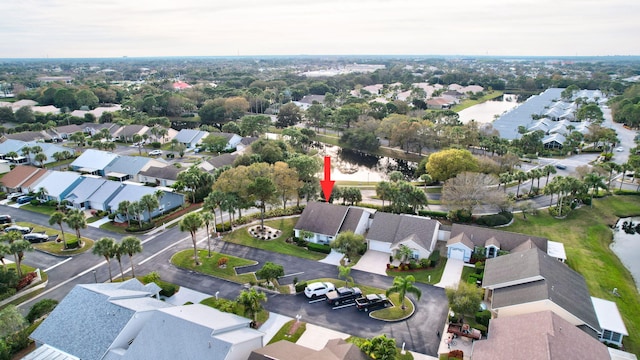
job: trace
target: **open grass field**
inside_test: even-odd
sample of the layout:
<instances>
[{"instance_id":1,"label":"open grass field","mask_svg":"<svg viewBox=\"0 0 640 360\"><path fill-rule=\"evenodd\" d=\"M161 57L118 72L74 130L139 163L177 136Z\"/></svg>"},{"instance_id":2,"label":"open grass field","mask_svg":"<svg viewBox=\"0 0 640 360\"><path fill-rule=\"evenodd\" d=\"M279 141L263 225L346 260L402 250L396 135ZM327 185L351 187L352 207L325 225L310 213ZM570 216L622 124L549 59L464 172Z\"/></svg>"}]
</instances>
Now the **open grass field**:
<instances>
[{"instance_id":1,"label":"open grass field","mask_svg":"<svg viewBox=\"0 0 640 360\"><path fill-rule=\"evenodd\" d=\"M536 216L528 216L526 221L520 216L516 216L514 224L502 229L504 230L540 236L563 243L567 254L567 262L570 267L583 275L592 296L616 302L623 318L629 334L624 340L625 350L635 354L640 354L640 296L630 273L609 247L612 241L613 235L611 228L619 218L640 215L640 196L610 196L605 198L594 200L593 208L586 206L571 212L566 219L556 219L550 216L547 211L542 211ZM612 294L612 288L617 288L621 296L617 297Z\"/></svg>"}]
</instances>

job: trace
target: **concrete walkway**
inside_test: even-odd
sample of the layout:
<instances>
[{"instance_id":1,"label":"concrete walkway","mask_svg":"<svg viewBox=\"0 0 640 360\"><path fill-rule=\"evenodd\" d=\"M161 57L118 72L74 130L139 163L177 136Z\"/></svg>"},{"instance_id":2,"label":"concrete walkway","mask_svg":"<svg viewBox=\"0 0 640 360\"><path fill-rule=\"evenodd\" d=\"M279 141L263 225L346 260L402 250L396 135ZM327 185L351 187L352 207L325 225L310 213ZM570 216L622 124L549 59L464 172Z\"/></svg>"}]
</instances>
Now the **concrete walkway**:
<instances>
[{"instance_id":1,"label":"concrete walkway","mask_svg":"<svg viewBox=\"0 0 640 360\"><path fill-rule=\"evenodd\" d=\"M389 260L389 254L378 251L371 250L367 250L363 256L359 260L357 264L353 266L353 269L386 276L386 265Z\"/></svg>"},{"instance_id":2,"label":"concrete walkway","mask_svg":"<svg viewBox=\"0 0 640 360\"><path fill-rule=\"evenodd\" d=\"M321 260L319 260L319 262L333 265L340 265L341 260L344 256L345 255L332 249L330 254L326 255L328 256Z\"/></svg>"},{"instance_id":3,"label":"concrete walkway","mask_svg":"<svg viewBox=\"0 0 640 360\"><path fill-rule=\"evenodd\" d=\"M97 228L100 228L100 226L111 221L108 216L98 220L94 222L86 224L89 226Z\"/></svg>"},{"instance_id":4,"label":"concrete walkway","mask_svg":"<svg viewBox=\"0 0 640 360\"><path fill-rule=\"evenodd\" d=\"M453 287L457 287L457 285L460 281L461 276L464 265L464 261L455 259L448 259L444 269L440 282L434 285L441 288Z\"/></svg>"},{"instance_id":5,"label":"concrete walkway","mask_svg":"<svg viewBox=\"0 0 640 360\"><path fill-rule=\"evenodd\" d=\"M269 318L258 330L265 334L263 340L263 345L267 345L279 330L288 322L293 318L272 312L269 314Z\"/></svg>"},{"instance_id":6,"label":"concrete walkway","mask_svg":"<svg viewBox=\"0 0 640 360\"><path fill-rule=\"evenodd\" d=\"M306 326L306 330L299 339L296 343L299 345L316 350L320 350L324 348L327 342L332 339L338 338L345 339L351 336L348 334L336 331L326 328L307 323Z\"/></svg>"}]
</instances>

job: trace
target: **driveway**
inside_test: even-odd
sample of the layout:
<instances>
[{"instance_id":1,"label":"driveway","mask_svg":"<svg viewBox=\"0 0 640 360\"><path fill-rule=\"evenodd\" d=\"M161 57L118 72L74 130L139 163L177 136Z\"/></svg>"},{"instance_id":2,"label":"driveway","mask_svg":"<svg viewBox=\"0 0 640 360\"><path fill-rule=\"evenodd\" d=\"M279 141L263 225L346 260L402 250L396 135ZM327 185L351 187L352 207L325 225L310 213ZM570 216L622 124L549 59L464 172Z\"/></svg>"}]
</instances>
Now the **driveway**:
<instances>
[{"instance_id":1,"label":"driveway","mask_svg":"<svg viewBox=\"0 0 640 360\"><path fill-rule=\"evenodd\" d=\"M465 265L463 260L448 258L441 279L439 283L435 284L435 286L443 288L452 287L457 287L457 285L460 281L462 270Z\"/></svg>"},{"instance_id":2,"label":"driveway","mask_svg":"<svg viewBox=\"0 0 640 360\"><path fill-rule=\"evenodd\" d=\"M336 251L332 249L330 254L326 255L328 256L321 260L318 261L326 264L337 265L335 266L340 265L341 260L344 256L344 254Z\"/></svg>"},{"instance_id":3,"label":"driveway","mask_svg":"<svg viewBox=\"0 0 640 360\"><path fill-rule=\"evenodd\" d=\"M353 269L386 276L386 265L389 261L389 254L387 253L376 251L371 250L367 250L363 256L360 259L357 264L353 266Z\"/></svg>"}]
</instances>

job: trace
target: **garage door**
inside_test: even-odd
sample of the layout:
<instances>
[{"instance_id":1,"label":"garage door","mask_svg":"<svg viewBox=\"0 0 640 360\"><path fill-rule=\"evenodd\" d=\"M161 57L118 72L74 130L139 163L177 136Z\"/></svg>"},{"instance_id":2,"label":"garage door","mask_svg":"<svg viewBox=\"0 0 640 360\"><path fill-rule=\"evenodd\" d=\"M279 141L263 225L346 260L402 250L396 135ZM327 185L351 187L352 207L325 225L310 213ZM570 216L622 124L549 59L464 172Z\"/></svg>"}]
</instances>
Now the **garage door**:
<instances>
[{"instance_id":1,"label":"garage door","mask_svg":"<svg viewBox=\"0 0 640 360\"><path fill-rule=\"evenodd\" d=\"M378 251L390 254L391 252L389 243L382 242L380 241L370 240L369 243L369 249L371 250Z\"/></svg>"},{"instance_id":2,"label":"garage door","mask_svg":"<svg viewBox=\"0 0 640 360\"><path fill-rule=\"evenodd\" d=\"M450 248L449 254L449 258L451 259L464 260L464 250L456 248Z\"/></svg>"}]
</instances>

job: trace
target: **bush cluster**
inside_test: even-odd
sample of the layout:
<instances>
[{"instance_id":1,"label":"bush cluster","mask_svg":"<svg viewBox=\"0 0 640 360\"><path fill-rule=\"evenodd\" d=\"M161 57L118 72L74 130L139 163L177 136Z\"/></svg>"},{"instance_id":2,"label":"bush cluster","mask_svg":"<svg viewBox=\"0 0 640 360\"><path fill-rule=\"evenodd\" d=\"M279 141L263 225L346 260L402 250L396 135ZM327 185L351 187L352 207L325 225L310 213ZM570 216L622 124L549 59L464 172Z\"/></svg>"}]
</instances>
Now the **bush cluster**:
<instances>
[{"instance_id":1,"label":"bush cluster","mask_svg":"<svg viewBox=\"0 0 640 360\"><path fill-rule=\"evenodd\" d=\"M329 245L323 244L319 244L311 242L307 242L307 248L311 251L313 251L328 254L331 252L331 248Z\"/></svg>"},{"instance_id":2,"label":"bush cluster","mask_svg":"<svg viewBox=\"0 0 640 360\"><path fill-rule=\"evenodd\" d=\"M446 219L449 213L440 211L422 210L418 210L418 215L421 216L428 217L436 219Z\"/></svg>"},{"instance_id":3,"label":"bush cluster","mask_svg":"<svg viewBox=\"0 0 640 360\"><path fill-rule=\"evenodd\" d=\"M484 325L485 327L489 325L489 321L491 318L491 312L488 310L484 310L482 311L476 312L475 317L475 321L479 324Z\"/></svg>"},{"instance_id":4,"label":"bush cluster","mask_svg":"<svg viewBox=\"0 0 640 360\"><path fill-rule=\"evenodd\" d=\"M148 221L147 223L143 223L142 226L133 223L124 230L127 232L131 232L133 233L146 231L151 229L155 227L155 226L154 222L149 223Z\"/></svg>"},{"instance_id":5,"label":"bush cluster","mask_svg":"<svg viewBox=\"0 0 640 360\"><path fill-rule=\"evenodd\" d=\"M296 293L298 293L303 292L306 287L308 282L304 281L295 284L295 289Z\"/></svg>"},{"instance_id":6,"label":"bush cluster","mask_svg":"<svg viewBox=\"0 0 640 360\"><path fill-rule=\"evenodd\" d=\"M18 284L16 286L16 290L20 290L26 287L32 283L35 278L36 280L37 275L35 272L31 272L26 274L23 278L19 280Z\"/></svg>"},{"instance_id":7,"label":"bush cluster","mask_svg":"<svg viewBox=\"0 0 640 360\"><path fill-rule=\"evenodd\" d=\"M50 313L57 305L59 301L52 299L43 299L34 304L25 318L31 323L45 315Z\"/></svg>"},{"instance_id":8,"label":"bush cluster","mask_svg":"<svg viewBox=\"0 0 640 360\"><path fill-rule=\"evenodd\" d=\"M507 211L503 211L497 214L486 215L479 217L476 222L477 224L490 227L505 225L509 223L513 218L513 214Z\"/></svg>"}]
</instances>

